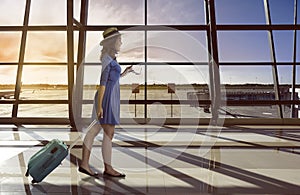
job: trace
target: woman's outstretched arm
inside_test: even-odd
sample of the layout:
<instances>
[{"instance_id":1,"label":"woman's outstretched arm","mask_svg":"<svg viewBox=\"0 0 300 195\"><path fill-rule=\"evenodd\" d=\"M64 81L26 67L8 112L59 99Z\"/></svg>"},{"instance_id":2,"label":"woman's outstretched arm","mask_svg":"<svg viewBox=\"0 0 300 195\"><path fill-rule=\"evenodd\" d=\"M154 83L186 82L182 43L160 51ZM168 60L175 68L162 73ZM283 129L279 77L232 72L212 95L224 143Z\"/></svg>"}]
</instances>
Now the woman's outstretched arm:
<instances>
[{"instance_id":1,"label":"woman's outstretched arm","mask_svg":"<svg viewBox=\"0 0 300 195\"><path fill-rule=\"evenodd\" d=\"M126 75L128 73L132 71L132 67L133 65L126 67L126 69L119 75L122 77Z\"/></svg>"}]
</instances>

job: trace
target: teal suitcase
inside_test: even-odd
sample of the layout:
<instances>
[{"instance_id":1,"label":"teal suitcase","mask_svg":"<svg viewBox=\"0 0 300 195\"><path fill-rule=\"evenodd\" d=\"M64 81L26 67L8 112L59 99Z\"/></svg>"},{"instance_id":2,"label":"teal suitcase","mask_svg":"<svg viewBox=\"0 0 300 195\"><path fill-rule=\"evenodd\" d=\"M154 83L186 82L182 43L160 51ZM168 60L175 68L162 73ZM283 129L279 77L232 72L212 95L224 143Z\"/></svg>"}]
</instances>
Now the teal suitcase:
<instances>
[{"instance_id":1,"label":"teal suitcase","mask_svg":"<svg viewBox=\"0 0 300 195\"><path fill-rule=\"evenodd\" d=\"M28 163L27 170L25 176L29 177L29 175L33 178L32 183L37 183L41 181L49 174L59 165L61 164L62 160L64 160L68 154L68 148L66 144L60 140L56 139L54 139L51 141L45 146L31 157Z\"/></svg>"}]
</instances>

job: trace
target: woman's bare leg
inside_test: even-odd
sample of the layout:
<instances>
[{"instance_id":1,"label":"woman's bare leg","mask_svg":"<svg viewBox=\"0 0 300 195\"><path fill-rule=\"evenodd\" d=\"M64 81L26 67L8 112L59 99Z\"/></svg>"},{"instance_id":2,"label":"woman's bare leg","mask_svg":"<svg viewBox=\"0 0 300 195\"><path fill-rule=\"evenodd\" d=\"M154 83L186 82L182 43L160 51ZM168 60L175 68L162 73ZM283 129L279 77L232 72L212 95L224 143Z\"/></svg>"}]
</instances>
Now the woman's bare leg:
<instances>
[{"instance_id":1,"label":"woman's bare leg","mask_svg":"<svg viewBox=\"0 0 300 195\"><path fill-rule=\"evenodd\" d=\"M95 137L97 136L101 129L101 126L98 124L96 124L89 130L85 136L83 144L82 155L82 161L80 167L84 168L86 170L90 173L93 174L93 172L90 168L89 163L90 155L92 148L92 146L94 142Z\"/></svg>"},{"instance_id":2,"label":"woman's bare leg","mask_svg":"<svg viewBox=\"0 0 300 195\"><path fill-rule=\"evenodd\" d=\"M103 137L102 150L102 154L104 162L104 166L105 172L114 175L119 175L120 173L113 169L111 161L112 157L112 140L114 135L115 125L103 124L102 126L104 130Z\"/></svg>"}]
</instances>

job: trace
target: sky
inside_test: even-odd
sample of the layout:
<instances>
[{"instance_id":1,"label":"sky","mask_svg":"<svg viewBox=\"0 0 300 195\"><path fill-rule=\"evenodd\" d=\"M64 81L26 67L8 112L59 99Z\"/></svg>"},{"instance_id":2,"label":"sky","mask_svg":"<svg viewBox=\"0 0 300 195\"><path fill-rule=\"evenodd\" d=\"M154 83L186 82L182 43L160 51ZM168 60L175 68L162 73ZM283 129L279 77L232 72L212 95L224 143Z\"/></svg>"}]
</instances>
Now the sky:
<instances>
[{"instance_id":1,"label":"sky","mask_svg":"<svg viewBox=\"0 0 300 195\"><path fill-rule=\"evenodd\" d=\"M191 62L195 61L206 62L208 55L205 48L207 47L206 32L166 32L148 32L148 62L163 61L176 61ZM268 40L268 33L264 31L218 31L219 58L221 62L240 62L244 61L251 62L261 61L266 62L270 61L270 50ZM139 25L144 24L144 0L89 0L88 25ZM205 24L204 0L147 0L148 12L147 23L151 25L180 24ZM67 62L66 41L66 32L28 32L25 57L25 62ZM216 18L218 24L265 24L265 15L263 5L263 0L216 0ZM147 78L149 83L208 83L208 66L172 66L165 64L160 66L148 66ZM66 25L66 0L31 0L31 14L29 18L29 25ZM257 83L268 84L273 82L270 66L246 66L248 67L236 66L220 67L221 75L221 82L234 84L247 83ZM25 66L22 77L23 83L44 83L67 84L67 68L54 66ZM129 32L125 31L123 37L123 44L118 58L119 62L144 62L144 32ZM22 25L25 6L25 0L0 0L0 25ZM21 32L0 32L0 63L18 61ZM274 35L276 58L278 62L291 62L293 57L293 31L274 31ZM269 0L270 5L272 24L293 24L293 18L294 0ZM101 32L88 32L87 37L87 55L85 61L90 62L99 62ZM0 66L0 83L15 83L16 66ZM291 66L279 66L279 83L291 83ZM121 85L134 82L144 83L145 74L135 75L131 74L121 80ZM96 67L86 67L86 75L93 75L93 82L97 82L99 75L94 71ZM74 17L79 21L80 0L74 0ZM78 33L75 33L75 55L77 52L77 46ZM299 46L300 42L298 37L298 47L297 60L300 60ZM300 75L300 70L298 66L296 75ZM300 78L296 82L300 84Z\"/></svg>"}]
</instances>

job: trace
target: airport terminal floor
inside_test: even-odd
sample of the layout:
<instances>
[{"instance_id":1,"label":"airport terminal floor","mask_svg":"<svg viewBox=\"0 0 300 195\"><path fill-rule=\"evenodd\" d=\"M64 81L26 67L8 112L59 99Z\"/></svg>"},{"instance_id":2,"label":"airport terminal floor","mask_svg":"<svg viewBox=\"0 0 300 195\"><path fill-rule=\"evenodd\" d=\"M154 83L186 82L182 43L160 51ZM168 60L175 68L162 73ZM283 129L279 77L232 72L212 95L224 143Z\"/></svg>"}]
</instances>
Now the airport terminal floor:
<instances>
[{"instance_id":1,"label":"airport terminal floor","mask_svg":"<svg viewBox=\"0 0 300 195\"><path fill-rule=\"evenodd\" d=\"M81 159L81 153L82 139L72 148L70 153L57 168L40 183L31 184L31 177L25 177L26 167L30 157L49 141L56 138L62 140L69 145L79 136L84 135L77 132L71 132L68 126L25 125L21 127L16 127L12 125L0 125L0 191L0 195L13 194L99 194L245 194L300 194L300 126L248 126L244 125L214 128L210 129L206 126L185 126L179 130L177 126L134 125L126 125L117 128L113 142L113 166L118 170L125 173L126 177L120 179L102 176L103 168L101 150L102 133L97 136L92 150L91 165L93 170L100 172L99 177L91 177L78 171L78 165Z\"/></svg>"}]
</instances>

